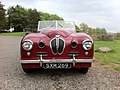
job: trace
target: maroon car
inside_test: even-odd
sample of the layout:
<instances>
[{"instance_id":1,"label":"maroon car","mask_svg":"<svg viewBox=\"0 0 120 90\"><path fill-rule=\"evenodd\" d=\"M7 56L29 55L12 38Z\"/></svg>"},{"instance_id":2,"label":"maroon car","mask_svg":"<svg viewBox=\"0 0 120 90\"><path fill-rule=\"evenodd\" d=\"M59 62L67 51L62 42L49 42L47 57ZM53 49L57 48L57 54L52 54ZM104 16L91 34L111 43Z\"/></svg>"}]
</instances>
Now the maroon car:
<instances>
[{"instance_id":1,"label":"maroon car","mask_svg":"<svg viewBox=\"0 0 120 90\"><path fill-rule=\"evenodd\" d=\"M21 41L21 59L20 61L24 72L29 73L33 72L33 68L53 69L64 69L77 68L81 71L80 72L84 74L88 72L89 66L90 68L93 61L94 46L93 41L93 40L90 36L84 33L76 33L75 29L75 25L73 22L57 21L39 21L38 24L38 33L32 33L25 36L23 38Z\"/></svg>"}]
</instances>

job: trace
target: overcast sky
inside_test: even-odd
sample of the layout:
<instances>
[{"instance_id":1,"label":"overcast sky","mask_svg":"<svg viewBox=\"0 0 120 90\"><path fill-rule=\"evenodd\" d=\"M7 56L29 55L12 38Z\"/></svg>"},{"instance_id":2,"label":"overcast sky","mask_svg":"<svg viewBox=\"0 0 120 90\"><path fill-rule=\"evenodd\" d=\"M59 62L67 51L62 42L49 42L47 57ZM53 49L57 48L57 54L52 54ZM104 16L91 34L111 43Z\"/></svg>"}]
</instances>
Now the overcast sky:
<instances>
[{"instance_id":1,"label":"overcast sky","mask_svg":"<svg viewBox=\"0 0 120 90\"><path fill-rule=\"evenodd\" d=\"M89 26L94 27L106 28L108 32L120 32L120 0L0 0L5 6L4 8L8 8L10 6L16 6L18 4L26 8L35 8L39 11L47 12L52 14L56 14L64 18L65 21L76 21L74 22L78 25L83 22L84 23L88 24Z\"/></svg>"}]
</instances>

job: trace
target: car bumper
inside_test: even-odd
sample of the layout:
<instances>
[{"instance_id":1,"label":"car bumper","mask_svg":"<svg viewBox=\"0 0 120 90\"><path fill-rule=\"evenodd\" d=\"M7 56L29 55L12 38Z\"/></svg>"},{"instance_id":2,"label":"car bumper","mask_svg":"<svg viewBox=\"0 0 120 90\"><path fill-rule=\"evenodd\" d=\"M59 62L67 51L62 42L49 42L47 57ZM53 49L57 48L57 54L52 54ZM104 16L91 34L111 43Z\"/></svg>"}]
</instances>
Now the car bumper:
<instances>
[{"instance_id":1,"label":"car bumper","mask_svg":"<svg viewBox=\"0 0 120 90\"><path fill-rule=\"evenodd\" d=\"M74 59L76 60L70 59L65 59L59 60L61 59L57 60L20 60L20 62L23 68L44 68L43 65L45 63L70 63L71 64L71 68L76 68L87 67L91 67L91 63L93 62L93 59Z\"/></svg>"},{"instance_id":2,"label":"car bumper","mask_svg":"<svg viewBox=\"0 0 120 90\"><path fill-rule=\"evenodd\" d=\"M20 63L23 64L36 63L92 63L93 61L93 59L78 59L74 60L70 59L61 59L63 60L59 59L57 60L20 60Z\"/></svg>"},{"instance_id":3,"label":"car bumper","mask_svg":"<svg viewBox=\"0 0 120 90\"><path fill-rule=\"evenodd\" d=\"M31 64L39 64L41 68L42 66L43 68L43 64L46 63L71 63L74 68L77 64L83 64L81 65L88 64L90 67L91 65L91 64L93 61L93 59L76 59L74 54L73 57L74 58L68 59L43 59L42 55L39 56L41 57L37 60L20 60L20 63L23 65L28 64L26 65Z\"/></svg>"}]
</instances>

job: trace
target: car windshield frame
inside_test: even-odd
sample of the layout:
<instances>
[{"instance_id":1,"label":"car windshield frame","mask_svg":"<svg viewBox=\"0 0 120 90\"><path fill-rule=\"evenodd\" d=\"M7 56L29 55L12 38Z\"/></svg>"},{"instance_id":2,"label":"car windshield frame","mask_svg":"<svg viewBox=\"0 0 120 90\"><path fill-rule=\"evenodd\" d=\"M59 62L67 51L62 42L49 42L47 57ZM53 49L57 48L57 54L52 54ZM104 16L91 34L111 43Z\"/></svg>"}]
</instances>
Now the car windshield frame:
<instances>
[{"instance_id":1,"label":"car windshield frame","mask_svg":"<svg viewBox=\"0 0 120 90\"><path fill-rule=\"evenodd\" d=\"M38 24L38 31L41 31L41 29L54 30L52 29L56 30L55 29L59 30L64 29L62 30L69 29L75 31L75 23L71 21L39 21Z\"/></svg>"}]
</instances>

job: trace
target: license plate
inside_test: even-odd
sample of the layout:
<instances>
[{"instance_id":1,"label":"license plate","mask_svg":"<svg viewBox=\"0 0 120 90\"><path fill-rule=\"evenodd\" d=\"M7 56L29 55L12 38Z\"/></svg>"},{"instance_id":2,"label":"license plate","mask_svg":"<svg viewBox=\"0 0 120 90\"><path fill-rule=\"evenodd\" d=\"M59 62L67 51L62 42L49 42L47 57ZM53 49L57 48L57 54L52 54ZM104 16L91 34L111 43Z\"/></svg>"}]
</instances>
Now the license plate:
<instances>
[{"instance_id":1,"label":"license plate","mask_svg":"<svg viewBox=\"0 0 120 90\"><path fill-rule=\"evenodd\" d=\"M43 66L45 69L64 69L71 68L71 67L70 63L44 63Z\"/></svg>"}]
</instances>

